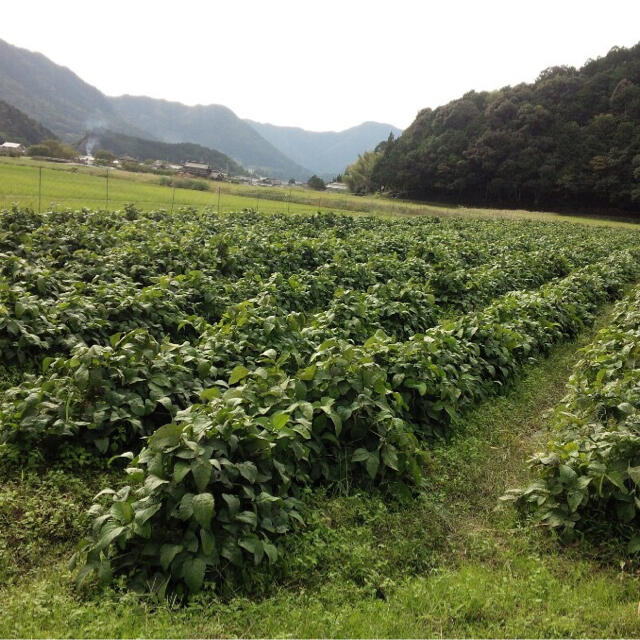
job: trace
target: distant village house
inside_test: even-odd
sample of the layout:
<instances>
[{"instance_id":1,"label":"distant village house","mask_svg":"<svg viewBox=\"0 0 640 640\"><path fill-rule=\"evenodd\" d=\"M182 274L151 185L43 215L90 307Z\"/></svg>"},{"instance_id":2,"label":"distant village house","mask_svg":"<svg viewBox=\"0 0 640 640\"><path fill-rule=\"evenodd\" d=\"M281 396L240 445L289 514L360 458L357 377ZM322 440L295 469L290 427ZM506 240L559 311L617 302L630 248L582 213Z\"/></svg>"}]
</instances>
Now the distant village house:
<instances>
[{"instance_id":1,"label":"distant village house","mask_svg":"<svg viewBox=\"0 0 640 640\"><path fill-rule=\"evenodd\" d=\"M346 184L339 182L331 182L326 185L326 190L330 191L341 192L347 192L348 188Z\"/></svg>"},{"instance_id":2,"label":"distant village house","mask_svg":"<svg viewBox=\"0 0 640 640\"><path fill-rule=\"evenodd\" d=\"M26 152L26 148L23 144L15 142L9 142L7 141L0 145L0 154L5 155L22 155Z\"/></svg>"},{"instance_id":3,"label":"distant village house","mask_svg":"<svg viewBox=\"0 0 640 640\"><path fill-rule=\"evenodd\" d=\"M211 171L210 166L204 163L190 162L185 162L182 167L182 170L186 173L197 176L204 177L208 177Z\"/></svg>"},{"instance_id":4,"label":"distant village house","mask_svg":"<svg viewBox=\"0 0 640 640\"><path fill-rule=\"evenodd\" d=\"M281 186L281 181L279 180L266 177L260 177L262 178L253 179L251 182L252 185L259 186Z\"/></svg>"}]
</instances>

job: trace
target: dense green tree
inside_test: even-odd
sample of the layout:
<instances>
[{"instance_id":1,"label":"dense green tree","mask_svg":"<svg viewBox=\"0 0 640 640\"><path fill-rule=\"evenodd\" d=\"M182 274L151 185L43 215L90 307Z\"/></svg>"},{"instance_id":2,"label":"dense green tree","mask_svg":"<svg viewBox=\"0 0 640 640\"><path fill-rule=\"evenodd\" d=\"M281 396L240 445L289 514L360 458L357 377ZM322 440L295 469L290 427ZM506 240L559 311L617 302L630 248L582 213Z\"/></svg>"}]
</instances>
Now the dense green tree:
<instances>
[{"instance_id":1,"label":"dense green tree","mask_svg":"<svg viewBox=\"0 0 640 640\"><path fill-rule=\"evenodd\" d=\"M27 150L27 154L31 156L40 156L64 159L72 159L78 155L77 151L70 146L53 139L47 139L38 144L30 146Z\"/></svg>"},{"instance_id":2,"label":"dense green tree","mask_svg":"<svg viewBox=\"0 0 640 640\"><path fill-rule=\"evenodd\" d=\"M372 176L375 165L378 159L382 154L375 151L367 151L363 154L359 155L357 160L352 164L347 167L342 177L343 181L348 187L351 192L359 194L374 190L374 184L372 181Z\"/></svg>"},{"instance_id":3,"label":"dense green tree","mask_svg":"<svg viewBox=\"0 0 640 640\"><path fill-rule=\"evenodd\" d=\"M603 58L588 61L581 69L570 67L552 67L543 71L534 83L508 87L492 92L471 92L437 109L424 109L400 138L386 141L377 147L380 153L371 172L367 192L382 188L409 196L471 203L544 208L608 208L637 210L640 202L640 44L628 49L615 47Z\"/></svg>"},{"instance_id":4,"label":"dense green tree","mask_svg":"<svg viewBox=\"0 0 640 640\"><path fill-rule=\"evenodd\" d=\"M308 179L307 184L310 188L317 190L322 190L326 189L326 184L321 178L314 174Z\"/></svg>"},{"instance_id":5,"label":"dense green tree","mask_svg":"<svg viewBox=\"0 0 640 640\"><path fill-rule=\"evenodd\" d=\"M114 154L109 151L103 149L99 149L93 153L95 161L99 164L110 164L117 158Z\"/></svg>"}]
</instances>

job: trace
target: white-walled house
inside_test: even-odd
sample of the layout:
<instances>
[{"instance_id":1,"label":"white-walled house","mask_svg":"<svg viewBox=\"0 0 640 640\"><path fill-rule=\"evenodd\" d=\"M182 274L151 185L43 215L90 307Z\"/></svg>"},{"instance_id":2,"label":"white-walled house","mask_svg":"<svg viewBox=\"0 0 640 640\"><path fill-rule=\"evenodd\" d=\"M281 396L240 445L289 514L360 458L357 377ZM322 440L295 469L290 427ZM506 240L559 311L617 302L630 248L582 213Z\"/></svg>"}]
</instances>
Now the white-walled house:
<instances>
[{"instance_id":1,"label":"white-walled house","mask_svg":"<svg viewBox=\"0 0 640 640\"><path fill-rule=\"evenodd\" d=\"M22 143L12 142L7 141L0 145L0 154L7 155L13 154L14 155L22 155L26 152L26 148Z\"/></svg>"}]
</instances>

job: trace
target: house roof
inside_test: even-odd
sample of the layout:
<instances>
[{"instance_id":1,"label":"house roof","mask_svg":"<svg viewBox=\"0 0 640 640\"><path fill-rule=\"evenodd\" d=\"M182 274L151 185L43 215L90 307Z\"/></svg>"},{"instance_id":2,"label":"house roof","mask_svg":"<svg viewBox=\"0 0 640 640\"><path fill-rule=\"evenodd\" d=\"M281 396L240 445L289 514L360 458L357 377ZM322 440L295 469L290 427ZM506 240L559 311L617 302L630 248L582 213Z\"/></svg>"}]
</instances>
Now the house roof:
<instances>
[{"instance_id":1,"label":"house roof","mask_svg":"<svg viewBox=\"0 0 640 640\"><path fill-rule=\"evenodd\" d=\"M209 166L208 164L193 162L185 162L183 166L186 168L191 168L203 170L209 170Z\"/></svg>"},{"instance_id":2,"label":"house roof","mask_svg":"<svg viewBox=\"0 0 640 640\"><path fill-rule=\"evenodd\" d=\"M24 146L20 143L10 142L5 142L1 145L1 147L6 148L16 149L21 147Z\"/></svg>"}]
</instances>

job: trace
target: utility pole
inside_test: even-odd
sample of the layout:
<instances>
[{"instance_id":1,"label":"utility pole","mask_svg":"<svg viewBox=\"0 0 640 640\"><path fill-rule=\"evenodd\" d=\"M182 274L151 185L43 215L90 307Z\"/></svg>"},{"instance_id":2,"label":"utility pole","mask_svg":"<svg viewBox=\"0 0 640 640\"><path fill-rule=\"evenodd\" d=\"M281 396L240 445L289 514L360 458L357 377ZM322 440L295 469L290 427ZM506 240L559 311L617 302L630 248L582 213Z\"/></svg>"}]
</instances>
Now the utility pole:
<instances>
[{"instance_id":1,"label":"utility pole","mask_svg":"<svg viewBox=\"0 0 640 640\"><path fill-rule=\"evenodd\" d=\"M175 197L175 185L173 185L172 192L171 210L171 214L173 213Z\"/></svg>"},{"instance_id":2,"label":"utility pole","mask_svg":"<svg viewBox=\"0 0 640 640\"><path fill-rule=\"evenodd\" d=\"M109 167L107 167L106 176L106 209L108 212L109 204Z\"/></svg>"},{"instance_id":3,"label":"utility pole","mask_svg":"<svg viewBox=\"0 0 640 640\"><path fill-rule=\"evenodd\" d=\"M41 197L42 177L42 168L40 165L39 170L39 174L38 195L38 213L41 213Z\"/></svg>"},{"instance_id":4,"label":"utility pole","mask_svg":"<svg viewBox=\"0 0 640 640\"><path fill-rule=\"evenodd\" d=\"M287 205L287 214L291 213L290 212L291 193L291 187L289 190Z\"/></svg>"},{"instance_id":5,"label":"utility pole","mask_svg":"<svg viewBox=\"0 0 640 640\"><path fill-rule=\"evenodd\" d=\"M221 188L219 185L218 190L218 195L217 210L219 216L220 214L220 202L221 192Z\"/></svg>"}]
</instances>

